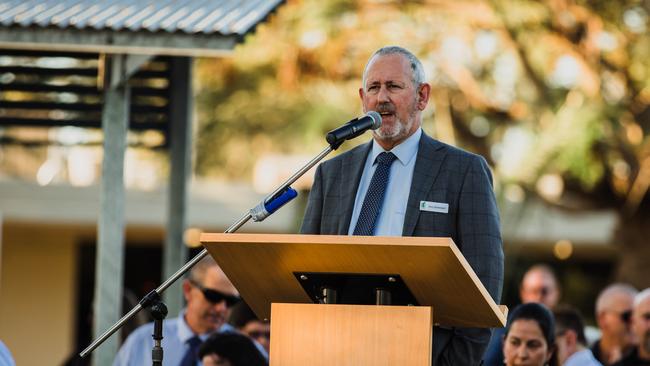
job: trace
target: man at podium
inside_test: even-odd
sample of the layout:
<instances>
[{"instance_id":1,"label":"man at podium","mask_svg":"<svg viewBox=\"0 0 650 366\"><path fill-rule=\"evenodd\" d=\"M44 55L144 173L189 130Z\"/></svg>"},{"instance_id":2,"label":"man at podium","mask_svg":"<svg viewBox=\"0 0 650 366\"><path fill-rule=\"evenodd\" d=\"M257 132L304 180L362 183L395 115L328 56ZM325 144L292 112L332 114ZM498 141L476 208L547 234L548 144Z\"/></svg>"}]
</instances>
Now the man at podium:
<instances>
[{"instance_id":1,"label":"man at podium","mask_svg":"<svg viewBox=\"0 0 650 366\"><path fill-rule=\"evenodd\" d=\"M484 158L435 140L424 133L421 127L422 112L427 105L431 87L426 81L421 62L409 51L400 47L383 47L375 52L365 67L362 86L359 91L364 112L375 111L382 115L382 126L373 132L372 141L318 165L301 230L305 234L451 237L494 300L498 304L500 299L503 280L503 254L498 211L493 191L491 173ZM490 329L435 327L433 342L433 365L478 365L490 337Z\"/></svg>"}]
</instances>

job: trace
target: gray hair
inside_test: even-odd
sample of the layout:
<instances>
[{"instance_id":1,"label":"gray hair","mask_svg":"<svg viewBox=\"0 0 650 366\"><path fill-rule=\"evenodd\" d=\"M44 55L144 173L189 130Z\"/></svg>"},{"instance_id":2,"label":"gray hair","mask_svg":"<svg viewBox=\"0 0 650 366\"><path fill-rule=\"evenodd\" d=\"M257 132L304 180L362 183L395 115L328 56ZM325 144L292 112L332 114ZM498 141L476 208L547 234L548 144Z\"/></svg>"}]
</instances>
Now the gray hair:
<instances>
[{"instance_id":1,"label":"gray hair","mask_svg":"<svg viewBox=\"0 0 650 366\"><path fill-rule=\"evenodd\" d=\"M207 256L194 265L191 270L188 277L190 280L201 285L204 285L205 277L208 270L213 267L219 267L212 257Z\"/></svg>"},{"instance_id":2,"label":"gray hair","mask_svg":"<svg viewBox=\"0 0 650 366\"><path fill-rule=\"evenodd\" d=\"M606 310L611 306L612 298L618 295L627 295L631 298L634 298L638 292L635 288L628 284L622 283L615 283L608 286L600 292L598 296L596 301L595 308L597 314L602 312Z\"/></svg>"},{"instance_id":3,"label":"gray hair","mask_svg":"<svg viewBox=\"0 0 650 366\"><path fill-rule=\"evenodd\" d=\"M636 295L634 299L633 306L635 309L644 301L648 298L650 298L650 288L647 288L637 294Z\"/></svg>"},{"instance_id":4,"label":"gray hair","mask_svg":"<svg viewBox=\"0 0 650 366\"><path fill-rule=\"evenodd\" d=\"M409 62L412 72L412 82L417 87L425 82L425 73L421 62L415 55L405 48L398 46L386 46L379 49L371 56L366 65L363 72L362 87L365 88L368 68L372 60L376 57L397 54L404 56Z\"/></svg>"}]
</instances>

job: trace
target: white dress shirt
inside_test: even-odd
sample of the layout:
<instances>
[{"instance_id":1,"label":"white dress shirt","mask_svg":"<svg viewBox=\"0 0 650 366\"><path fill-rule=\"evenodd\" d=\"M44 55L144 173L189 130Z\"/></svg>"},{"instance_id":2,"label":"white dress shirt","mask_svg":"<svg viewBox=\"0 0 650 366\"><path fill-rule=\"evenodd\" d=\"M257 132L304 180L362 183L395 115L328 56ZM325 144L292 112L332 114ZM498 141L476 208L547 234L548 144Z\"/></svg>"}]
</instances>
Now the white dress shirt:
<instances>
[{"instance_id":1,"label":"white dress shirt","mask_svg":"<svg viewBox=\"0 0 650 366\"><path fill-rule=\"evenodd\" d=\"M603 366L600 362L596 360L592 353L590 349L584 349L580 351L575 353L568 357L563 366Z\"/></svg>"}]
</instances>

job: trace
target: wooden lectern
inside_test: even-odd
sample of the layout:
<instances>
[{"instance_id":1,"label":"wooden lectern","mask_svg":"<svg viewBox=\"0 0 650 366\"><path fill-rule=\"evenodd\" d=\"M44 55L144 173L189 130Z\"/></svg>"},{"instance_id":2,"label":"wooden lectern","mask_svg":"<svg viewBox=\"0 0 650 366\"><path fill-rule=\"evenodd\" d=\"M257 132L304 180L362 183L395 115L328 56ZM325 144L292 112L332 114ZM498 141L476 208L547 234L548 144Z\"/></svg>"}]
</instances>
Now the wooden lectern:
<instances>
[{"instance_id":1,"label":"wooden lectern","mask_svg":"<svg viewBox=\"0 0 650 366\"><path fill-rule=\"evenodd\" d=\"M271 319L271 335L270 364L279 366L354 365L431 365L433 325L476 327L505 327L507 308L496 305L451 238L338 236L322 235L225 234L205 233L201 237L201 242L227 275L245 300L260 319ZM345 303L346 299L356 298L349 290L336 304L314 304L319 297L311 291L321 278L355 287L356 275L361 277L360 284L385 279L388 288L404 291L398 296L405 305L362 305Z\"/></svg>"}]
</instances>

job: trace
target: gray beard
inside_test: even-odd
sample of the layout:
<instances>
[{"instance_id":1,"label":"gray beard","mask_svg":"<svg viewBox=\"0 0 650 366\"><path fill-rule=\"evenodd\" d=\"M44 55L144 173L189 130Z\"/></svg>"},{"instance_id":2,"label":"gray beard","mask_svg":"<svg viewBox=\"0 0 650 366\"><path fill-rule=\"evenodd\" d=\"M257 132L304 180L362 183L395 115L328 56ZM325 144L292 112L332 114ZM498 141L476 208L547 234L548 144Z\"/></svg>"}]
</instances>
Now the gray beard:
<instances>
[{"instance_id":1,"label":"gray beard","mask_svg":"<svg viewBox=\"0 0 650 366\"><path fill-rule=\"evenodd\" d=\"M407 123L403 124L401 120L396 118L395 123L388 131L381 127L373 131L373 134L381 139L386 140L393 141L398 139L401 137L405 137L412 128L416 120L415 116L416 112L415 111L410 115Z\"/></svg>"}]
</instances>

